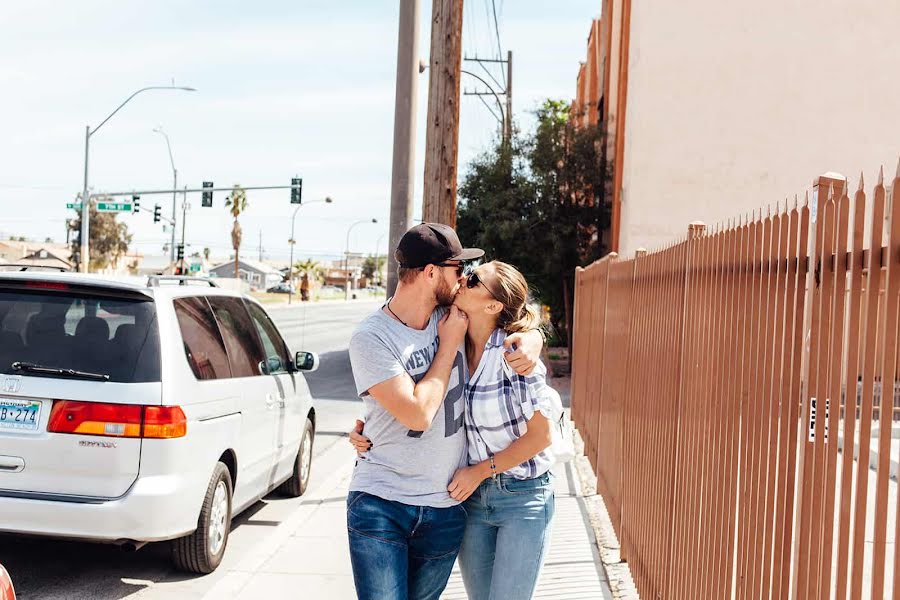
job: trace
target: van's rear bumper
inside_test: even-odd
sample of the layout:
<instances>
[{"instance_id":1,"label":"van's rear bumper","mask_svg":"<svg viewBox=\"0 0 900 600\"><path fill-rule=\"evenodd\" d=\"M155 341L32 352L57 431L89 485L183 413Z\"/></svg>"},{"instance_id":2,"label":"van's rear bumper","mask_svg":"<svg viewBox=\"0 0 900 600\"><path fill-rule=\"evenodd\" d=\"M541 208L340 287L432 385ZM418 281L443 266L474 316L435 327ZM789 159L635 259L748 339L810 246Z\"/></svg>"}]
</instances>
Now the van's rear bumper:
<instances>
[{"instance_id":1,"label":"van's rear bumper","mask_svg":"<svg viewBox=\"0 0 900 600\"><path fill-rule=\"evenodd\" d=\"M4 532L114 543L131 541L148 542L167 540L183 536L196 530L200 506L208 482L193 471L182 474L173 474L139 477L128 492L120 498L112 500L71 498L49 499L45 496L33 498L23 497L0 497L0 531Z\"/></svg>"}]
</instances>

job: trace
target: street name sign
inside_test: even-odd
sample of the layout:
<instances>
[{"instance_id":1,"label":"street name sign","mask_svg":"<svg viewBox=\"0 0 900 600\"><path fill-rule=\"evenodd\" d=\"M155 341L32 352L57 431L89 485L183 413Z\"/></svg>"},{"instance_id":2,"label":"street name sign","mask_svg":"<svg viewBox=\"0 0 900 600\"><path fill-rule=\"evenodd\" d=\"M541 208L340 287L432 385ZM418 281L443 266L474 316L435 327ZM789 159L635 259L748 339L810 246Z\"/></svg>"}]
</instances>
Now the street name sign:
<instances>
[{"instance_id":1,"label":"street name sign","mask_svg":"<svg viewBox=\"0 0 900 600\"><path fill-rule=\"evenodd\" d=\"M97 210L103 212L132 212L133 207L132 203L124 202L119 203L111 202L97 202Z\"/></svg>"}]
</instances>

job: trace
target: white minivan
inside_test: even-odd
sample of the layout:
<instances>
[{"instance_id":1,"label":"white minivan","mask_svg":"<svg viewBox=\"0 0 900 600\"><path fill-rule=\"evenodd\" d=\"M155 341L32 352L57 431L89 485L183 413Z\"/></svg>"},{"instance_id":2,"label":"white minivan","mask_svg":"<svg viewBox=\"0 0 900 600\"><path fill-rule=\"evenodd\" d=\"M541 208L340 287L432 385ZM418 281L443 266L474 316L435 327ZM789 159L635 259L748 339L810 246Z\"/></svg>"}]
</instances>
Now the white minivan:
<instances>
[{"instance_id":1,"label":"white minivan","mask_svg":"<svg viewBox=\"0 0 900 600\"><path fill-rule=\"evenodd\" d=\"M182 570L207 574L219 565L226 547L232 517L276 488L288 495L300 496L308 486L316 421L311 395L301 372L317 369L318 359L314 353L291 354L276 326L256 300L217 287L211 281L186 278L115 279L69 273L28 272L0 272L0 531L116 543L135 549L148 542L171 540L173 562Z\"/></svg>"}]
</instances>

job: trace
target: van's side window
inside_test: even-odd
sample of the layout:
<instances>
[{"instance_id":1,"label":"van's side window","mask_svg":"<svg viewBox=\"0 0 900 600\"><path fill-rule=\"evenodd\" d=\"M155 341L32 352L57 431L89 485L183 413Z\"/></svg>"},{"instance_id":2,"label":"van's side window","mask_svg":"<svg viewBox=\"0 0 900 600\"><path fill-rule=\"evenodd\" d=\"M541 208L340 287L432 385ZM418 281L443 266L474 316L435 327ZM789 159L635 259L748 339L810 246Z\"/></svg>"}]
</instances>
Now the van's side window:
<instances>
[{"instance_id":1,"label":"van's side window","mask_svg":"<svg viewBox=\"0 0 900 600\"><path fill-rule=\"evenodd\" d=\"M174 299L174 306L188 362L195 376L200 380L222 379L231 377L231 371L223 339L209 305L205 299L200 297Z\"/></svg>"},{"instance_id":2,"label":"van's side window","mask_svg":"<svg viewBox=\"0 0 900 600\"><path fill-rule=\"evenodd\" d=\"M221 296L209 296L208 300L218 323L225 345L232 372L234 378L259 376L264 373L260 366L265 360L265 355L247 309L240 298Z\"/></svg>"},{"instance_id":3,"label":"van's side window","mask_svg":"<svg viewBox=\"0 0 900 600\"><path fill-rule=\"evenodd\" d=\"M246 302L247 306L265 349L269 374L286 372L289 362L289 356L284 342L271 320L259 306L252 302Z\"/></svg>"}]
</instances>

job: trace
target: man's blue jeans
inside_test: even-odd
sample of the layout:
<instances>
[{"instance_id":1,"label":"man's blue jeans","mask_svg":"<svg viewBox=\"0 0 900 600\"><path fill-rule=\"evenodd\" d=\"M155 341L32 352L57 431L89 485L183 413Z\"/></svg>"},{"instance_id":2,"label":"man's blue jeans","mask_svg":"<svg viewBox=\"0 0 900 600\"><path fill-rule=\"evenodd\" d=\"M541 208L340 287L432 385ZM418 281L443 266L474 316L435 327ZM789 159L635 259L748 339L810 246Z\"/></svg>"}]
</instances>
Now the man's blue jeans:
<instances>
[{"instance_id":1,"label":"man's blue jeans","mask_svg":"<svg viewBox=\"0 0 900 600\"><path fill-rule=\"evenodd\" d=\"M470 600L527 600L532 598L542 564L549 545L550 524L555 510L555 500L550 473L532 479L520 480L501 474L496 480L486 479L464 504L468 514L468 522L459 558L463 581Z\"/></svg>"},{"instance_id":2,"label":"man's blue jeans","mask_svg":"<svg viewBox=\"0 0 900 600\"><path fill-rule=\"evenodd\" d=\"M466 524L466 513L462 505L446 508L414 506L387 500L367 493L351 491L347 500L347 517L351 560L358 600L438 600L446 585L461 544Z\"/></svg>"}]
</instances>

